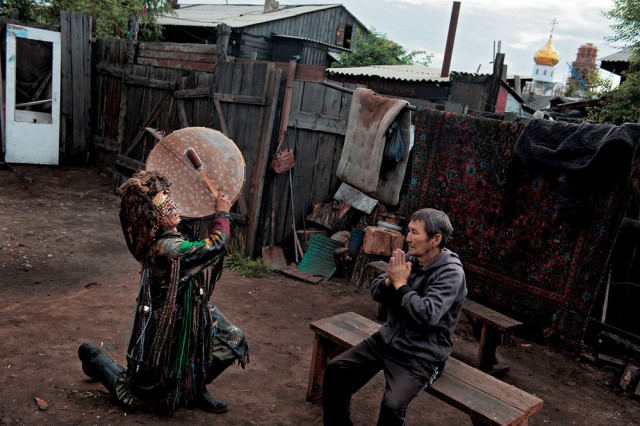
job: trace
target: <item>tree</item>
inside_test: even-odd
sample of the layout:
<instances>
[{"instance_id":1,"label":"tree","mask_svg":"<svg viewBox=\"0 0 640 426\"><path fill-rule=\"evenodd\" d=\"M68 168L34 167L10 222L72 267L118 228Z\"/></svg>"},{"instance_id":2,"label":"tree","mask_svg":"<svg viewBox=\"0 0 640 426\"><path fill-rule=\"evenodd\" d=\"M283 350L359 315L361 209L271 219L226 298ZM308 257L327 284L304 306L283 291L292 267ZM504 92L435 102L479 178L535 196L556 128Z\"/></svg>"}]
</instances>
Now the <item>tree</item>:
<instances>
[{"instance_id":1,"label":"tree","mask_svg":"<svg viewBox=\"0 0 640 426\"><path fill-rule=\"evenodd\" d=\"M350 42L354 48L354 52L347 52L340 54L339 62L333 62L332 67L338 68L368 66L371 65L405 65L418 64L427 66L431 61L433 54L428 54L424 51L417 51L407 52L403 47L391 40L384 34L372 29L366 39L359 29L355 31L353 37Z\"/></svg>"},{"instance_id":2,"label":"tree","mask_svg":"<svg viewBox=\"0 0 640 426\"><path fill-rule=\"evenodd\" d=\"M140 19L139 37L144 40L158 40L161 35L161 27L156 18L161 14L168 13L172 10L170 1L164 0L51 0L8 0L5 6L0 6L0 13L7 15L12 9L19 12L21 20L51 24L59 21L60 11L70 11L83 13L92 16L96 23L96 36L100 38L126 38L129 34L129 19L134 16Z\"/></svg>"},{"instance_id":3,"label":"tree","mask_svg":"<svg viewBox=\"0 0 640 426\"><path fill-rule=\"evenodd\" d=\"M608 122L636 122L640 120L640 3L636 0L614 0L614 8L603 15L616 22L609 27L614 31L615 35L605 39L610 43L623 42L627 48L631 48L633 52L630 59L630 66L622 75L624 79L620 85L614 89L610 87L602 86L600 91L595 97L597 105L587 108L588 119L599 123Z\"/></svg>"}]
</instances>

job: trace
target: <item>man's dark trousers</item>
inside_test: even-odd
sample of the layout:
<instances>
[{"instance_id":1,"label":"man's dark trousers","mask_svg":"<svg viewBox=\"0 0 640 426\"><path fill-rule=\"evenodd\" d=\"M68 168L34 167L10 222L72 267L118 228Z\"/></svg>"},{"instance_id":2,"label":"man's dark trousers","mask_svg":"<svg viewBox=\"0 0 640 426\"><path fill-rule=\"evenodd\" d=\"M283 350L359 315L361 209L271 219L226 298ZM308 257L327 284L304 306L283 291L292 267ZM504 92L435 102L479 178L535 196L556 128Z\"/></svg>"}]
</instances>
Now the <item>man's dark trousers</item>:
<instances>
[{"instance_id":1,"label":"man's dark trousers","mask_svg":"<svg viewBox=\"0 0 640 426\"><path fill-rule=\"evenodd\" d=\"M378 421L378 426L404 425L406 410L410 402L440 374L443 365L431 367L406 354L401 353L385 344L376 333L369 338L334 358L327 365L323 383L323 400L324 426L352 426L349 409L352 395L376 375L380 370L384 371L386 384Z\"/></svg>"}]
</instances>

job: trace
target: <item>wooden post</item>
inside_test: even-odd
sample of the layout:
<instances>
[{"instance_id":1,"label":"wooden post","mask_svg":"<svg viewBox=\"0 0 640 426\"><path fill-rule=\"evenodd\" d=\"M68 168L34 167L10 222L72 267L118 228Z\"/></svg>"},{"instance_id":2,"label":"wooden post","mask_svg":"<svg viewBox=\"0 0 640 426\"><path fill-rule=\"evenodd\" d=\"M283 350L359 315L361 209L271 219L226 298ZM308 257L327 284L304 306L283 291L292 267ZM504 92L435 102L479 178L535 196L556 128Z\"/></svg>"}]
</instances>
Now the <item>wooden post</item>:
<instances>
[{"instance_id":1,"label":"wooden post","mask_svg":"<svg viewBox=\"0 0 640 426\"><path fill-rule=\"evenodd\" d=\"M228 46L231 32L231 27L225 24L219 24L216 28L216 42L218 50L218 63L225 62L227 61Z\"/></svg>"},{"instance_id":2,"label":"wooden post","mask_svg":"<svg viewBox=\"0 0 640 426\"><path fill-rule=\"evenodd\" d=\"M448 77L449 74L451 57L454 43L458 19L460 8L460 1L454 1L453 5L448 34L445 51L445 55L443 60L443 64L441 72L441 77Z\"/></svg>"},{"instance_id":3,"label":"wooden post","mask_svg":"<svg viewBox=\"0 0 640 426\"><path fill-rule=\"evenodd\" d=\"M297 63L296 61L290 61L286 76L286 83L283 103L282 108L281 117L279 126L278 145L280 145L286 136L287 128L292 96L295 74Z\"/></svg>"},{"instance_id":4,"label":"wooden post","mask_svg":"<svg viewBox=\"0 0 640 426\"><path fill-rule=\"evenodd\" d=\"M490 81L489 92L487 95L487 106L485 110L489 112L494 112L500 88L501 83L503 67L505 55L504 53L498 53L495 58L492 77Z\"/></svg>"},{"instance_id":5,"label":"wooden post","mask_svg":"<svg viewBox=\"0 0 640 426\"><path fill-rule=\"evenodd\" d=\"M277 107L277 102L281 79L281 70L275 68L274 64L269 64L267 71L268 74L266 84L267 104L262 120L262 125L257 143L258 143L254 166L254 171L249 189L248 222L246 238L246 250L245 254L252 257L255 251L256 237L266 172L269 164L269 152L272 139L273 129Z\"/></svg>"}]
</instances>

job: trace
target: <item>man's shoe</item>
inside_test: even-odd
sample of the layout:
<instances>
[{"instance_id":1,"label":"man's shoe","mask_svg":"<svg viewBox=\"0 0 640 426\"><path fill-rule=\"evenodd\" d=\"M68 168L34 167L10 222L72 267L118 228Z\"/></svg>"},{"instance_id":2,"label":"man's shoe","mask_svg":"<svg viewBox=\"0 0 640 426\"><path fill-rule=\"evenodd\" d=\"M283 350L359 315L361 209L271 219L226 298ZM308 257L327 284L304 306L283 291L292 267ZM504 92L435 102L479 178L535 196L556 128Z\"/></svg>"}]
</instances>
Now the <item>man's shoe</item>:
<instances>
[{"instance_id":1,"label":"man's shoe","mask_svg":"<svg viewBox=\"0 0 640 426\"><path fill-rule=\"evenodd\" d=\"M195 403L195 407L204 411L211 413L225 413L228 409L228 404L224 401L219 400L215 400L209 393L205 388L200 393L196 399Z\"/></svg>"}]
</instances>

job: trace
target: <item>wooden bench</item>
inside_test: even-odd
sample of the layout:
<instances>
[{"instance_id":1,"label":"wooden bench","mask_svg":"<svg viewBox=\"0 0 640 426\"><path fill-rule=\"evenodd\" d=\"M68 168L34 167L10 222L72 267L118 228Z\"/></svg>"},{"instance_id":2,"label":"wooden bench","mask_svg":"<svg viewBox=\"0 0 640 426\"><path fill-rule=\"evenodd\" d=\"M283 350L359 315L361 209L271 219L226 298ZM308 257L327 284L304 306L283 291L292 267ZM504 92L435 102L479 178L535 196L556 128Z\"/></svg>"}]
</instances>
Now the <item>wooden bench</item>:
<instances>
[{"instance_id":1,"label":"wooden bench","mask_svg":"<svg viewBox=\"0 0 640 426\"><path fill-rule=\"evenodd\" d=\"M496 357L497 346L501 341L503 336L510 334L515 327L522 325L522 323L471 300L466 299L462 309L464 313L469 316L481 326L478 354L474 364L476 368L494 375L508 371L509 367L505 364L500 365ZM384 261L371 262L367 265L368 275L376 276L387 271L388 267L388 263ZM376 319L382 321L386 320L386 314L387 310L385 304L378 304Z\"/></svg>"},{"instance_id":2,"label":"wooden bench","mask_svg":"<svg viewBox=\"0 0 640 426\"><path fill-rule=\"evenodd\" d=\"M443 374L426 390L430 394L468 414L474 425L527 425L529 417L541 409L543 400L502 381L454 358L450 357L445 366ZM338 354L360 342L379 329L379 324L352 312L349 312L311 322L310 327L314 332L314 343L306 400L314 402L322 401L322 384L327 361Z\"/></svg>"},{"instance_id":3,"label":"wooden bench","mask_svg":"<svg viewBox=\"0 0 640 426\"><path fill-rule=\"evenodd\" d=\"M505 365L499 365L496 356L496 349L501 340L503 335L510 333L516 327L522 325L522 323L509 317L484 306L469 299L465 299L463 307L463 312L479 322L482 326L481 330L478 353L475 365L477 368L490 374L496 374L507 371L509 367Z\"/></svg>"}]
</instances>

